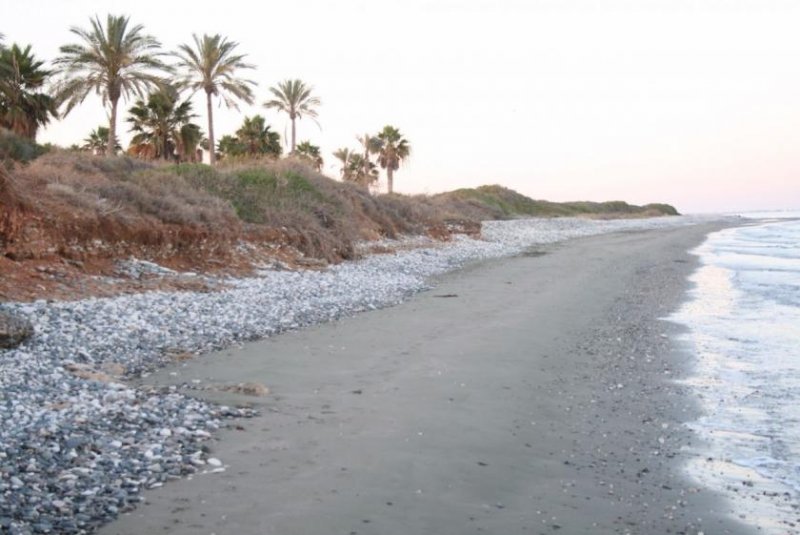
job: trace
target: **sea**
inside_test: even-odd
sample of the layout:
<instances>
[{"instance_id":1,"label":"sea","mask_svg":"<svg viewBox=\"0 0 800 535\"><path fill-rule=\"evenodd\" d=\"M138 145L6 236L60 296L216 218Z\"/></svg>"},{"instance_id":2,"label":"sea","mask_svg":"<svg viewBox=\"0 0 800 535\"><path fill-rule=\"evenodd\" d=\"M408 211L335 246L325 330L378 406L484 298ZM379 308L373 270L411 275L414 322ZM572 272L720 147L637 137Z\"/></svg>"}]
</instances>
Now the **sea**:
<instances>
[{"instance_id":1,"label":"sea","mask_svg":"<svg viewBox=\"0 0 800 535\"><path fill-rule=\"evenodd\" d=\"M701 403L702 417L689 424L700 440L693 447L687 469L689 477L701 485L715 490L727 498L727 508L743 523L758 527L760 533L800 534L800 212L749 214L740 226L713 233L694 252L702 264L691 278L693 285L688 302L669 319L686 327L680 341L696 355L694 372L683 382L693 389Z\"/></svg>"}]
</instances>

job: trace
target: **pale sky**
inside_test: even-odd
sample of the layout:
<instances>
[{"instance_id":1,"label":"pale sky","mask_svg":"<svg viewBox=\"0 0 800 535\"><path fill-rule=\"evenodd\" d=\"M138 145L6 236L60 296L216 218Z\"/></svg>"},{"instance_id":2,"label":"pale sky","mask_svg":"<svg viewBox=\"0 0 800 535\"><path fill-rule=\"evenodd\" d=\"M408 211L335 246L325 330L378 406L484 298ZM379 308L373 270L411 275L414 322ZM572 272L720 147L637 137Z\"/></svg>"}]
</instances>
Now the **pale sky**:
<instances>
[{"instance_id":1,"label":"pale sky","mask_svg":"<svg viewBox=\"0 0 800 535\"><path fill-rule=\"evenodd\" d=\"M258 82L257 102L238 111L215 108L215 136L234 132L245 115L263 114L279 133L289 132L287 118L260 106L267 98L267 88L283 79L297 77L314 86L322 102L318 127L310 119L299 122L298 139L321 145L328 175L339 176L332 150L358 146L354 136L391 124L399 128L412 144L413 156L395 175L396 190L406 193L429 193L496 182L535 198L554 200L626 200L633 203L670 202L686 213L800 207L800 2L785 0L531 0L527 1L479 0L298 0L283 2L216 1L209 9L203 3L171 0L104 1L94 0L32 1L0 0L0 29L8 42L32 43L39 58L54 59L60 45L76 41L68 27L85 26L92 15L127 14L171 50L191 39L191 33L220 33L236 41L257 69L242 74ZM78 143L107 117L98 100L90 100L42 132L40 141L67 145ZM204 95L195 96L197 123L206 128ZM121 119L119 128L127 145L127 126Z\"/></svg>"}]
</instances>

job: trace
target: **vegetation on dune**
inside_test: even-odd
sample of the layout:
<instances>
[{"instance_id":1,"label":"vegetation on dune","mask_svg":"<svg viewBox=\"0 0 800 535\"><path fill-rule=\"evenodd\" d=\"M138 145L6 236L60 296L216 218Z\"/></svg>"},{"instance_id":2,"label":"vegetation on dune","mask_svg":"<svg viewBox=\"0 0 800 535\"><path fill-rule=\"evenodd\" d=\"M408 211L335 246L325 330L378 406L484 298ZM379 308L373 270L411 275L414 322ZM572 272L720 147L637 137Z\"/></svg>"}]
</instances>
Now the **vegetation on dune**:
<instances>
[{"instance_id":1,"label":"vegetation on dune","mask_svg":"<svg viewBox=\"0 0 800 535\"><path fill-rule=\"evenodd\" d=\"M24 137L19 136L0 126L0 169L7 167L11 167L13 163L18 162L25 163L31 161L45 153L47 149Z\"/></svg>"},{"instance_id":2,"label":"vegetation on dune","mask_svg":"<svg viewBox=\"0 0 800 535\"><path fill-rule=\"evenodd\" d=\"M52 152L14 171L11 176L27 219L16 222L0 240L3 255L16 259L39 258L55 254L69 258L95 255L116 257L129 254L157 260L177 255L194 254L210 258L228 255L240 241L289 245L308 256L334 261L354 257L357 241L407 233L429 233L443 238L447 233L446 223L432 204L405 197L374 197L361 187L326 178L301 159L287 159L264 163L245 163L216 168L196 163L167 164L126 157L91 156L62 150Z\"/></svg>"},{"instance_id":3,"label":"vegetation on dune","mask_svg":"<svg viewBox=\"0 0 800 535\"><path fill-rule=\"evenodd\" d=\"M650 204L643 206L631 205L623 201L595 202L567 202L561 203L532 199L517 192L499 185L488 185L475 188L465 188L432 196L432 200L440 205L465 216L481 220L492 219L506 219L520 217L560 217L573 216L640 217L666 215L679 215L674 207L664 204Z\"/></svg>"}]
</instances>

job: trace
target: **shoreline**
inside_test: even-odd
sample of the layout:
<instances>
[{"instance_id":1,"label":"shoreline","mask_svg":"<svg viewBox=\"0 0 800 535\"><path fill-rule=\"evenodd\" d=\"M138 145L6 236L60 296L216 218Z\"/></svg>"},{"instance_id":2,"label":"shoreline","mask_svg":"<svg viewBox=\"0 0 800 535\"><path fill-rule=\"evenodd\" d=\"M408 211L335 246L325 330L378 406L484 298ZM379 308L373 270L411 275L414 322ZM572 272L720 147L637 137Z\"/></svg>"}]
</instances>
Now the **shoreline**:
<instances>
[{"instance_id":1,"label":"shoreline","mask_svg":"<svg viewBox=\"0 0 800 535\"><path fill-rule=\"evenodd\" d=\"M680 328L661 320L685 299L689 274L698 261L687 252L721 223L661 230L610 234L547 246L545 254L502 259L443 276L436 287L400 305L320 325L202 357L155 373L146 384L171 385L263 381L273 392L262 399L206 389L187 392L215 402L255 405L263 414L221 432L210 453L223 461L225 472L194 476L145 493L146 504L99 531L108 534L152 532L333 533L548 533L563 528L565 533L696 532L746 534L754 531L735 522L722 498L689 482L680 468L687 460L686 446L696 438L681 425L695 417L699 409L675 379L688 374L691 358L668 338Z\"/></svg>"},{"instance_id":2,"label":"shoreline","mask_svg":"<svg viewBox=\"0 0 800 535\"><path fill-rule=\"evenodd\" d=\"M769 279L756 289L740 282L750 276L769 273L769 269L757 264L749 270L729 259L749 252L735 246L742 244L742 235L795 222L797 218L763 219L752 225L729 228L710 234L702 246L690 252L699 259L700 266L691 276L690 299L666 319L684 328L677 342L696 355L694 371L684 381L703 405L702 416L687 426L703 440L694 448L695 456L685 469L692 479L725 495L738 517L759 528L760 533L798 534L798 487L791 468L782 473L774 468L783 460L790 468L796 439L791 433L792 392L770 392L770 386L784 381L788 384L797 384L792 360L786 360L795 344L791 339L770 340L769 334L759 340L757 333L770 333L770 328L791 333L796 322L785 316L787 310L795 310L791 306L782 308L780 301L769 301L775 294L758 293L761 288L776 289ZM770 375L754 383L751 374L756 371ZM769 420L780 414L787 415L788 421ZM751 303L761 303L762 309L753 313ZM763 246L767 251L772 243L769 237ZM763 314L770 314L769 319L759 320ZM782 406L769 406L767 399ZM771 258L757 255L748 258ZM748 340L746 348L741 340Z\"/></svg>"}]
</instances>

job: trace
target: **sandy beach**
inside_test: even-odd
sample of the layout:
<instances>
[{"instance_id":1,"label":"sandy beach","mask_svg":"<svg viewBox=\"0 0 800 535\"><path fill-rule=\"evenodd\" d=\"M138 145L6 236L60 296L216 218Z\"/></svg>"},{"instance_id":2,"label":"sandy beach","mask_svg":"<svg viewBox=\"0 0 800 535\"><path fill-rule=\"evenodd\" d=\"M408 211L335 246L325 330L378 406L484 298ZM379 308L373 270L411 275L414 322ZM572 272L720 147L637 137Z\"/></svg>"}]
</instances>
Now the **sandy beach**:
<instances>
[{"instance_id":1,"label":"sandy beach","mask_svg":"<svg viewBox=\"0 0 800 535\"><path fill-rule=\"evenodd\" d=\"M688 374L692 359L669 338L678 328L663 320L684 298L695 259L687 252L719 225L705 224L688 227L604 235L539 248L513 258L482 263L440 278L436 287L396 307L366 313L205 356L164 369L146 379L149 385L209 385L256 381L268 386L271 393L259 398L201 388L186 392L230 405L251 404L261 411L257 418L233 421L209 446L226 470L177 481L145 493L146 503L100 530L104 534L172 533L177 534L408 534L625 533L746 534L754 531L737 523L723 499L687 480L682 471L695 437L681 426L699 411L687 389L673 381Z\"/></svg>"}]
</instances>

